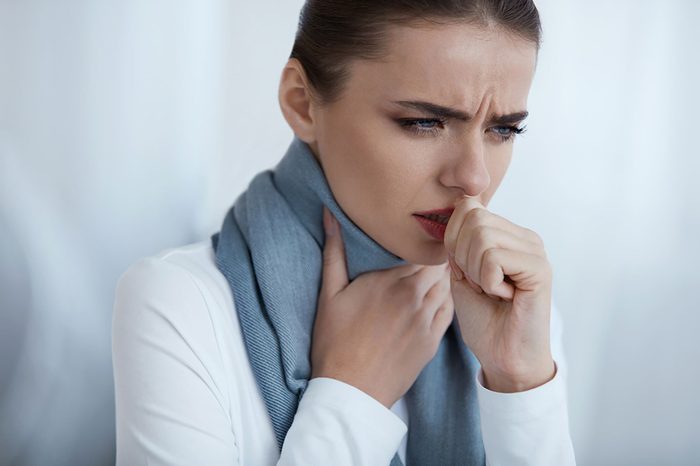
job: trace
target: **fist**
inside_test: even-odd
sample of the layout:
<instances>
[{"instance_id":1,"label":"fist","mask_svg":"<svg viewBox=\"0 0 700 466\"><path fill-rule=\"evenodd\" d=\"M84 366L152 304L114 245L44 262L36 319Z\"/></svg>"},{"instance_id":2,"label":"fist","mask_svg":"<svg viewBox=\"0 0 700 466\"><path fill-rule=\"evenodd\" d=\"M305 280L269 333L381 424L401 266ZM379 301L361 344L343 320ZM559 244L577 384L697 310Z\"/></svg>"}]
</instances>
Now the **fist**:
<instances>
[{"instance_id":1,"label":"fist","mask_svg":"<svg viewBox=\"0 0 700 466\"><path fill-rule=\"evenodd\" d=\"M543 242L536 233L490 212L476 199L466 197L455 203L455 209L447 225L444 242L452 272L450 282L456 313L463 339L481 363L485 383L491 390L505 392L523 391L545 383L553 378L556 368L551 355L549 331L551 308L552 270L546 255Z\"/></svg>"}]
</instances>

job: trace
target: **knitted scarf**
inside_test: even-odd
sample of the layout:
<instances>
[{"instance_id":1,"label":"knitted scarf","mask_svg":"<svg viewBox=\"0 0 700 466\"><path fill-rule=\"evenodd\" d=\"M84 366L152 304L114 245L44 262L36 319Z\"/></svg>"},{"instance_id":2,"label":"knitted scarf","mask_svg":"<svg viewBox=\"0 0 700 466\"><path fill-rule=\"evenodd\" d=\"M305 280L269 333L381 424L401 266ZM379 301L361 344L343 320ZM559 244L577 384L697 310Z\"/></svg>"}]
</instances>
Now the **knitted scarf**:
<instances>
[{"instance_id":1,"label":"knitted scarf","mask_svg":"<svg viewBox=\"0 0 700 466\"><path fill-rule=\"evenodd\" d=\"M325 204L340 224L350 280L366 272L404 265L405 261L382 247L365 233L343 212L333 196L321 167L307 144L295 136L284 156L274 169L258 173L226 214L220 231L211 237L216 256L216 263L231 287L249 359L270 416L280 451L311 374L310 355L311 339L322 275L322 252L325 239L321 211ZM485 465L485 456L481 433L475 381L478 361L462 341L456 317L442 339L436 355L424 368L405 396L409 416L406 461L407 466ZM390 466L404 466L397 453Z\"/></svg>"}]
</instances>

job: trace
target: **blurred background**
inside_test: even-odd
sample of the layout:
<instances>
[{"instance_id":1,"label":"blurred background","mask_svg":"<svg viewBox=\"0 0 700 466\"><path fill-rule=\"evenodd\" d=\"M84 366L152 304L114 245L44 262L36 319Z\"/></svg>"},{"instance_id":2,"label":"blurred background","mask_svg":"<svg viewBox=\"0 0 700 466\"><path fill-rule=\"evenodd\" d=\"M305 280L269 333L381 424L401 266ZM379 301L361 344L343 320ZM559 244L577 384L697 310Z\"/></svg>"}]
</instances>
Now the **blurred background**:
<instances>
[{"instance_id":1,"label":"blurred background","mask_svg":"<svg viewBox=\"0 0 700 466\"><path fill-rule=\"evenodd\" d=\"M110 340L111 311L117 277L137 258L208 237L218 229L226 210L257 172L275 166L293 137L277 104L277 83L292 46L301 0L221 1L78 1L0 0L0 465L106 465L114 463L114 414ZM512 166L489 209L542 235L554 270L554 298L562 314L569 373L570 423L579 465L700 465L700 362L700 186L700 151L697 143L700 71L700 2L689 0L539 0L545 36L529 107L528 131L516 144Z\"/></svg>"}]
</instances>

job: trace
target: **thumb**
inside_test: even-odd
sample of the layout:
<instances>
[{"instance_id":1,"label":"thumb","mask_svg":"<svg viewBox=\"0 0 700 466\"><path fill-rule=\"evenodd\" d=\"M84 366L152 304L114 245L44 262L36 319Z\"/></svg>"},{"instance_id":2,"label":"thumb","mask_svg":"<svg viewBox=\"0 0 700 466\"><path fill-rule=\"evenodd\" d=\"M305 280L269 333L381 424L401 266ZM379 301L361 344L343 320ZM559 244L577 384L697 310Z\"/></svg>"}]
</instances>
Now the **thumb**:
<instances>
[{"instance_id":1,"label":"thumb","mask_svg":"<svg viewBox=\"0 0 700 466\"><path fill-rule=\"evenodd\" d=\"M325 233L325 240L323 252L323 267L321 293L325 293L327 297L332 297L345 288L348 284L348 279L344 246L342 239L340 227L338 222L330 211L324 205L323 210L323 221Z\"/></svg>"}]
</instances>

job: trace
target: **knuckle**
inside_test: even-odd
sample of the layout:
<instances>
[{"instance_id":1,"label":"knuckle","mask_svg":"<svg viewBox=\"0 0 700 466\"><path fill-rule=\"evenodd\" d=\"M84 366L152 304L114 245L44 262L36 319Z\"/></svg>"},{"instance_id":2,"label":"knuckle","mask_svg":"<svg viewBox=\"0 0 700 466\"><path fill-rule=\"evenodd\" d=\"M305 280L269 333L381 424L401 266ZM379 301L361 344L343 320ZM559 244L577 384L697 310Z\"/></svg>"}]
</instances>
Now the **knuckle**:
<instances>
[{"instance_id":1,"label":"knuckle","mask_svg":"<svg viewBox=\"0 0 700 466\"><path fill-rule=\"evenodd\" d=\"M466 252L464 252L464 253L456 255L453 257L453 261L455 262L458 267L464 271L466 271L468 267L467 260Z\"/></svg>"},{"instance_id":2,"label":"knuckle","mask_svg":"<svg viewBox=\"0 0 700 466\"><path fill-rule=\"evenodd\" d=\"M540 235L534 231L530 229L526 229L526 233L530 241L536 244L541 247L545 246L544 245L544 242Z\"/></svg>"},{"instance_id":3,"label":"knuckle","mask_svg":"<svg viewBox=\"0 0 700 466\"><path fill-rule=\"evenodd\" d=\"M552 265L548 260L544 259L542 259L542 266L543 272L545 276L546 277L551 279L553 276L553 270Z\"/></svg>"},{"instance_id":4,"label":"knuckle","mask_svg":"<svg viewBox=\"0 0 700 466\"><path fill-rule=\"evenodd\" d=\"M418 303L420 303L419 290L414 284L412 280L405 283L399 285L395 291L395 294L398 300L405 305L415 308Z\"/></svg>"},{"instance_id":5,"label":"knuckle","mask_svg":"<svg viewBox=\"0 0 700 466\"><path fill-rule=\"evenodd\" d=\"M485 225L481 224L475 227L473 231L474 239L483 243L488 237L489 227Z\"/></svg>"},{"instance_id":6,"label":"knuckle","mask_svg":"<svg viewBox=\"0 0 700 466\"><path fill-rule=\"evenodd\" d=\"M420 306L422 302L424 297L421 293L419 288L418 288L414 286L409 288L408 296L410 301L413 305L413 306L418 307Z\"/></svg>"},{"instance_id":7,"label":"knuckle","mask_svg":"<svg viewBox=\"0 0 700 466\"><path fill-rule=\"evenodd\" d=\"M474 208L469 210L465 216L465 220L473 224L479 224L484 220L487 213L485 209L481 208Z\"/></svg>"},{"instance_id":8,"label":"knuckle","mask_svg":"<svg viewBox=\"0 0 700 466\"><path fill-rule=\"evenodd\" d=\"M429 290L431 295L442 300L446 294L447 291L449 291L450 282L449 279L449 275L446 273L440 277L433 285Z\"/></svg>"},{"instance_id":9,"label":"knuckle","mask_svg":"<svg viewBox=\"0 0 700 466\"><path fill-rule=\"evenodd\" d=\"M421 306L418 312L414 313L414 324L418 326L421 332L425 335L429 332L431 322L435 314L435 307L426 304Z\"/></svg>"},{"instance_id":10,"label":"knuckle","mask_svg":"<svg viewBox=\"0 0 700 466\"><path fill-rule=\"evenodd\" d=\"M439 306L433 311L434 305L426 307L423 313L424 317L421 319L427 335L431 335L432 337L439 336L445 329L446 324L452 321L454 310L452 303L451 297L445 298L443 297Z\"/></svg>"},{"instance_id":11,"label":"knuckle","mask_svg":"<svg viewBox=\"0 0 700 466\"><path fill-rule=\"evenodd\" d=\"M488 246L490 242L488 230L490 230L485 226L481 225L474 228L474 233L472 239L472 245L470 246L470 250L477 252L481 250L487 250Z\"/></svg>"},{"instance_id":12,"label":"knuckle","mask_svg":"<svg viewBox=\"0 0 700 466\"><path fill-rule=\"evenodd\" d=\"M483 258L483 267L489 267L494 266L498 258L498 248L489 248L484 251Z\"/></svg>"},{"instance_id":13,"label":"knuckle","mask_svg":"<svg viewBox=\"0 0 700 466\"><path fill-rule=\"evenodd\" d=\"M454 307L450 301L446 301L438 310L435 318L438 324L438 328L442 333L446 324L450 323L453 319L454 313Z\"/></svg>"},{"instance_id":14,"label":"knuckle","mask_svg":"<svg viewBox=\"0 0 700 466\"><path fill-rule=\"evenodd\" d=\"M497 285L496 281L500 266L498 265L497 258L497 251L494 247L486 250L481 270L481 277L479 277L482 287L487 293L492 292L493 288Z\"/></svg>"},{"instance_id":15,"label":"knuckle","mask_svg":"<svg viewBox=\"0 0 700 466\"><path fill-rule=\"evenodd\" d=\"M439 298L441 289L440 290L440 286L436 284L429 289L423 298L423 303L425 304L429 304Z\"/></svg>"}]
</instances>

